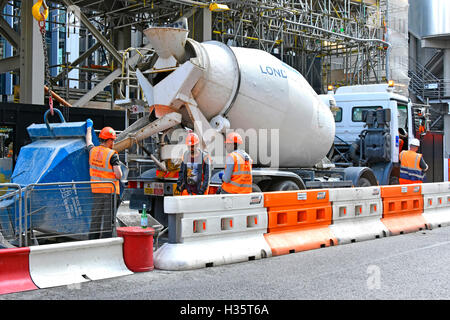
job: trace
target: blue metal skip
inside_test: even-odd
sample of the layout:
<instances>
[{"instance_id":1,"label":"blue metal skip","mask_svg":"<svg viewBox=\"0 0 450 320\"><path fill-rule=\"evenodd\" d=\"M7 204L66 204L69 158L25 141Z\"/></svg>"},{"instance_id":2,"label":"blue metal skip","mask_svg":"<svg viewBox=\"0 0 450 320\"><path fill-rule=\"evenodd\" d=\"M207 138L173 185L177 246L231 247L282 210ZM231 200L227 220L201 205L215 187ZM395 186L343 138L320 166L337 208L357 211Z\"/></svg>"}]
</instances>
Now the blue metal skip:
<instances>
[{"instance_id":1,"label":"blue metal skip","mask_svg":"<svg viewBox=\"0 0 450 320\"><path fill-rule=\"evenodd\" d=\"M60 118L61 123L48 123L48 110L44 116L44 124L33 124L27 128L32 143L21 148L10 182L26 187L38 183L70 182L77 181L89 181L89 155L85 143L86 127L86 122L65 122L60 110L54 109ZM88 233L90 225L92 202L93 195L89 185L84 185L80 188L74 188L69 185L53 185L55 186L35 187L26 205L31 216L26 223L22 219L22 225L32 226L35 230L60 234L73 234ZM22 213L16 212L15 222L16 234L19 226L21 216L25 206L23 206ZM98 137L93 131L93 145L99 145ZM43 192L38 191L43 188L49 191Z\"/></svg>"},{"instance_id":2,"label":"blue metal skip","mask_svg":"<svg viewBox=\"0 0 450 320\"><path fill-rule=\"evenodd\" d=\"M11 178L11 182L25 186L36 183L72 181L90 181L88 161L89 157L85 142L86 130L86 122L65 122L63 117L59 110L54 109L59 115L62 122L49 124L47 120L48 110L44 116L45 124L33 124L27 128L32 143L21 148L14 171ZM93 142L95 146L99 144L97 135L93 131Z\"/></svg>"}]
</instances>

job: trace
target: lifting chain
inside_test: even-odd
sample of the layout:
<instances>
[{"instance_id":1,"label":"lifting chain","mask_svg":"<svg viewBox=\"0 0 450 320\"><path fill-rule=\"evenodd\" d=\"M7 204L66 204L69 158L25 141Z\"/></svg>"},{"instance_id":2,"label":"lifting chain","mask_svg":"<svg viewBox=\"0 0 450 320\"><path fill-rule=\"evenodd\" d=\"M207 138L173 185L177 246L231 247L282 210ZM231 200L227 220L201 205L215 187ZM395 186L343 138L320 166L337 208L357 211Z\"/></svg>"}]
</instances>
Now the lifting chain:
<instances>
[{"instance_id":1,"label":"lifting chain","mask_svg":"<svg viewBox=\"0 0 450 320\"><path fill-rule=\"evenodd\" d=\"M40 0L33 5L32 9L32 13L35 19L37 20L39 27L42 39L45 69L45 82L47 83L48 91L48 98L50 111L51 115L54 115L53 106L53 96L52 98L53 88L52 83L50 79L50 72L49 67L47 46L46 39L46 20L48 16L48 7L46 4L45 0ZM41 6L43 10L41 12Z\"/></svg>"}]
</instances>

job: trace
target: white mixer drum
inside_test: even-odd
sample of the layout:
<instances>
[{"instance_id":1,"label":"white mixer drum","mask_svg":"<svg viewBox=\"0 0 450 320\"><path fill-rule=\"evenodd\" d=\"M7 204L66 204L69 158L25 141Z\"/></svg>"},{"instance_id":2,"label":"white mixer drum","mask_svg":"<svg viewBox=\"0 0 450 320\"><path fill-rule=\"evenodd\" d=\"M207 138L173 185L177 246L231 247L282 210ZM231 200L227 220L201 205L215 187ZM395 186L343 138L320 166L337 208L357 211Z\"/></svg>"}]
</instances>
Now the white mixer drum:
<instances>
[{"instance_id":1,"label":"white mixer drum","mask_svg":"<svg viewBox=\"0 0 450 320\"><path fill-rule=\"evenodd\" d=\"M270 155L270 150L276 150L275 155L279 157L271 166L278 165L282 167L311 167L322 159L330 149L334 139L335 131L334 119L331 112L300 73L267 52L255 49L233 47L229 47L219 42L211 41L200 44L202 48L201 52L208 56L202 58L207 61L204 75L194 88L193 94L201 110L209 120L214 116L223 115L229 120L232 129L242 129L252 137L254 132L261 133L260 129L267 129L270 141L270 129L276 129L272 133L278 133L278 138L271 142L279 145L264 146L265 159ZM253 159L258 161L258 150L251 145L245 147Z\"/></svg>"}]
</instances>

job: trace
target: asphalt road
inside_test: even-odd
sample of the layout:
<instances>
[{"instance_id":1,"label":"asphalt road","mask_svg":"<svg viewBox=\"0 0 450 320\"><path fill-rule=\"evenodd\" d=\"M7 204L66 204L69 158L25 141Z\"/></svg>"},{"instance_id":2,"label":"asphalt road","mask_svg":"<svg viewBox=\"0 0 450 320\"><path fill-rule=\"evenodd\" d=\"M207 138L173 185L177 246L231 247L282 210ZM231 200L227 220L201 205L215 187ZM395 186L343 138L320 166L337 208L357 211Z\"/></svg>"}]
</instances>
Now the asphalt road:
<instances>
[{"instance_id":1,"label":"asphalt road","mask_svg":"<svg viewBox=\"0 0 450 320\"><path fill-rule=\"evenodd\" d=\"M111 279L93 281L76 285L37 290L0 296L0 300L136 300L275 300L282 299L290 300L305 299L309 300L336 299L342 300L393 299L450 299L450 226L420 232L325 248L241 263L189 271L165 271L159 270Z\"/></svg>"}]
</instances>

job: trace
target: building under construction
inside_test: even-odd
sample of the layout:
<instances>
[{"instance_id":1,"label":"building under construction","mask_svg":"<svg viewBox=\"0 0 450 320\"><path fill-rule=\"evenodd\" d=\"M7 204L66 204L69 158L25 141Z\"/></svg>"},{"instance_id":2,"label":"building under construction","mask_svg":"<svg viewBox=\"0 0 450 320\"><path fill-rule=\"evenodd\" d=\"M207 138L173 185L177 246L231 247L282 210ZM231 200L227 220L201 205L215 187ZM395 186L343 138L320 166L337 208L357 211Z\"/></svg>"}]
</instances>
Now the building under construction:
<instances>
[{"instance_id":1,"label":"building under construction","mask_svg":"<svg viewBox=\"0 0 450 320\"><path fill-rule=\"evenodd\" d=\"M181 26L189 31L188 37L198 42L217 41L232 47L254 48L268 52L300 73L318 94L326 94L330 87L386 83L393 79L397 91L419 105L428 106L429 118L424 122L429 130L443 132L448 106L448 83L450 69L445 40L450 32L441 18L433 16L441 8L446 8L446 1L436 0L425 6L419 1L397 0L308 0L290 1L286 0L204 1L182 0L112 0L106 1L84 0L33 1L1 0L0 5L2 12L0 19L0 90L3 102L49 106L49 96L68 119L70 107L88 108L92 110L114 110L118 112L125 110L125 124L145 108L145 98L136 78L136 70L148 70L158 57L144 33L151 26ZM164 76L155 72L156 83ZM40 15L46 11L45 20Z\"/></svg>"},{"instance_id":2,"label":"building under construction","mask_svg":"<svg viewBox=\"0 0 450 320\"><path fill-rule=\"evenodd\" d=\"M20 101L24 103L44 104L45 93L41 88L50 85L57 94L71 105L79 107L114 108L114 101L138 94L135 84L133 69L129 70L127 60L136 53L142 55L141 63L149 60L153 52L149 50L138 50L147 44L142 31L150 26L170 25L186 18L191 38L198 41L217 40L232 46L256 48L269 52L302 73L318 93L325 92L328 85L336 86L358 84L381 83L391 79L408 86L407 65L408 22L407 1L367 0L312 0L290 1L282 0L246 1L222 1L218 2L182 0L153 1L123 0L117 1L74 0L46 1L49 8L45 31L46 52L44 56L40 28L32 15L22 13L31 11L35 2L4 0L0 3L3 13L1 24L1 54L4 59L0 62L1 86L4 101Z\"/></svg>"},{"instance_id":3,"label":"building under construction","mask_svg":"<svg viewBox=\"0 0 450 320\"><path fill-rule=\"evenodd\" d=\"M450 47L449 0L55 0L0 0L0 277L0 295L47 288L35 297L115 298L170 299L199 297L199 292L209 299L251 298L398 297L398 292L406 292L406 298L449 296L447 255L450 220ZM246 314L274 314L264 301L255 305L222 304L221 308L192 306L164 309L179 315ZM241 266L211 271L194 270L237 263ZM132 279L133 273L154 271L152 276ZM436 291L435 278L444 284ZM313 252L328 247L320 257ZM85 287L85 281L102 281ZM190 270L177 278L177 271ZM254 262L277 256L275 260ZM373 245L354 244L373 241ZM310 251L295 258L296 253Z\"/></svg>"}]
</instances>

